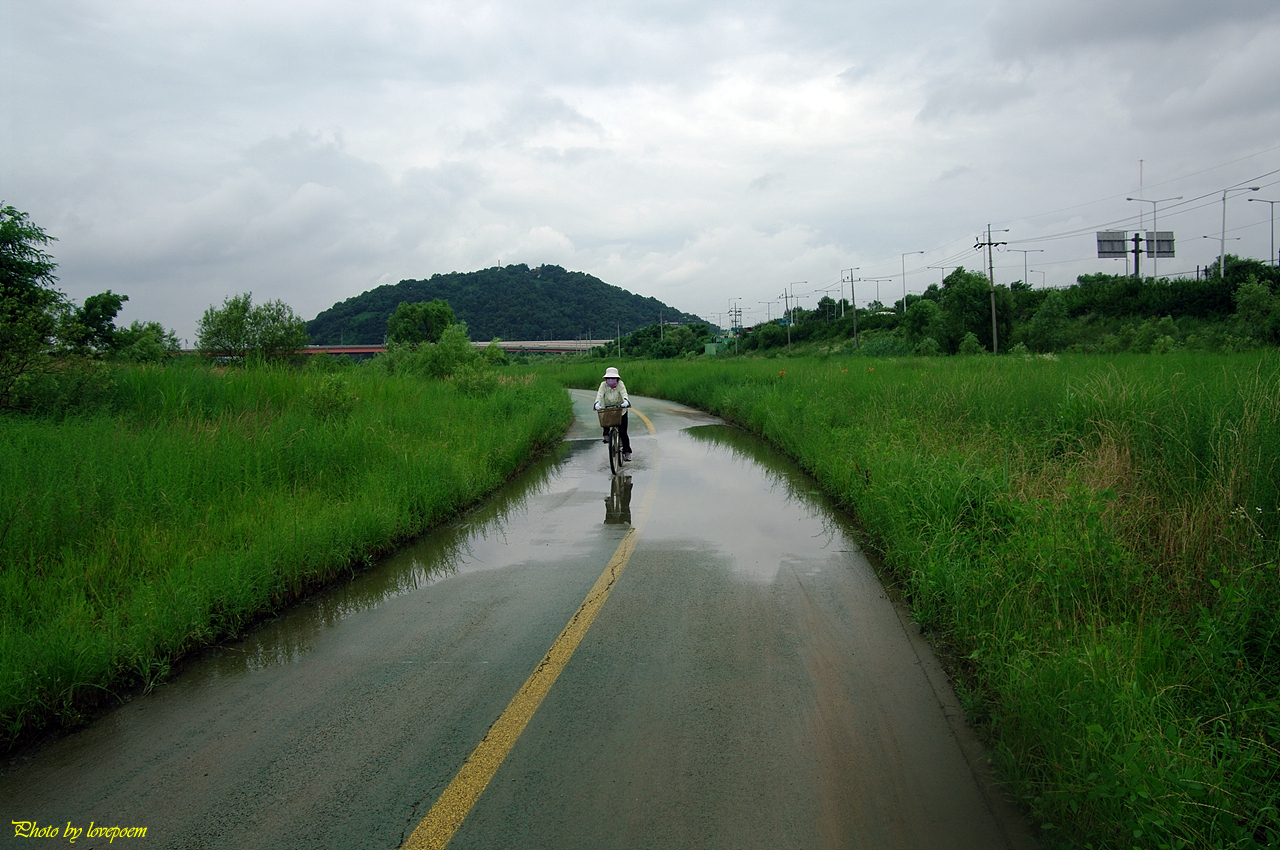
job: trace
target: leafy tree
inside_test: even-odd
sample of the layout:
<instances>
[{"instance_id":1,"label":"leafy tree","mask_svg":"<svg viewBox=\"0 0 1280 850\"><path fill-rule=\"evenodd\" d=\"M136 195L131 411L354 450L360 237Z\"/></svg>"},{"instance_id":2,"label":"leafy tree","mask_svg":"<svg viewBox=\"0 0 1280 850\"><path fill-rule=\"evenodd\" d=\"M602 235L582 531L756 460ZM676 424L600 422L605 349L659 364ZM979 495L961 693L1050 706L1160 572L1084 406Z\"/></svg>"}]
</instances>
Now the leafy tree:
<instances>
[{"instance_id":1,"label":"leafy tree","mask_svg":"<svg viewBox=\"0 0 1280 850\"><path fill-rule=\"evenodd\" d=\"M206 353L224 357L273 359L291 354L309 344L304 320L295 315L289 306L278 300L270 301L256 307L252 303L251 292L226 298L221 309L209 307L197 325L198 347Z\"/></svg>"},{"instance_id":2,"label":"leafy tree","mask_svg":"<svg viewBox=\"0 0 1280 850\"><path fill-rule=\"evenodd\" d=\"M115 348L117 330L113 321L129 296L116 294L108 290L103 293L86 298L82 307L66 310L64 324L60 332L63 341L72 352L83 355L103 355Z\"/></svg>"},{"instance_id":3,"label":"leafy tree","mask_svg":"<svg viewBox=\"0 0 1280 850\"><path fill-rule=\"evenodd\" d=\"M447 301L438 298L428 302L401 302L387 321L386 337L388 344L404 344L415 346L424 343L438 343L445 329L457 322L456 316Z\"/></svg>"},{"instance_id":4,"label":"leafy tree","mask_svg":"<svg viewBox=\"0 0 1280 850\"><path fill-rule=\"evenodd\" d=\"M111 359L131 363L155 363L162 362L177 354L179 350L179 343L175 333L166 329L159 322L149 322L143 323L135 320L127 328L115 330Z\"/></svg>"},{"instance_id":5,"label":"leafy tree","mask_svg":"<svg viewBox=\"0 0 1280 850\"><path fill-rule=\"evenodd\" d=\"M251 292L226 298L221 309L209 307L197 325L197 345L203 352L222 356L245 357L253 347L249 331L249 314L253 308Z\"/></svg>"},{"instance_id":6,"label":"leafy tree","mask_svg":"<svg viewBox=\"0 0 1280 850\"><path fill-rule=\"evenodd\" d=\"M913 302L907 310L902 325L908 344L916 344L926 338L933 338L937 346L936 339L944 333L943 324L943 310L936 301L925 299L920 299Z\"/></svg>"},{"instance_id":7,"label":"leafy tree","mask_svg":"<svg viewBox=\"0 0 1280 850\"><path fill-rule=\"evenodd\" d=\"M760 326L756 333L759 341L759 348L764 349L785 345L787 339L787 335L784 329L775 322L767 322Z\"/></svg>"},{"instance_id":8,"label":"leafy tree","mask_svg":"<svg viewBox=\"0 0 1280 850\"><path fill-rule=\"evenodd\" d=\"M1027 338L1030 348L1040 352L1054 351L1062 347L1068 318L1065 300L1058 291L1050 291L1028 325L1027 330Z\"/></svg>"},{"instance_id":9,"label":"leafy tree","mask_svg":"<svg viewBox=\"0 0 1280 850\"><path fill-rule=\"evenodd\" d=\"M948 339L943 343L952 351L956 351L965 335L972 332L984 350L992 350L992 287L985 276L958 268L944 279L942 305L947 315L946 323ZM997 331L1001 340L1010 340L1013 308L1011 295L1007 287L996 287L995 291Z\"/></svg>"},{"instance_id":10,"label":"leafy tree","mask_svg":"<svg viewBox=\"0 0 1280 850\"><path fill-rule=\"evenodd\" d=\"M308 345L309 340L304 321L294 313L288 305L277 299L265 303L252 309L249 314L249 332L255 354L265 358L278 357L294 353Z\"/></svg>"},{"instance_id":11,"label":"leafy tree","mask_svg":"<svg viewBox=\"0 0 1280 850\"><path fill-rule=\"evenodd\" d=\"M52 239L38 226L30 222L28 215L10 206L0 207L0 407L12 406L15 391L23 378L49 368L49 359L62 315L66 308L64 296L54 288L56 263L44 248Z\"/></svg>"},{"instance_id":12,"label":"leafy tree","mask_svg":"<svg viewBox=\"0 0 1280 850\"><path fill-rule=\"evenodd\" d=\"M1280 326L1280 302L1267 286L1258 282L1252 274L1234 293L1234 299L1236 306L1235 320L1241 332L1249 337L1268 343L1274 343L1277 337L1277 331Z\"/></svg>"}]
</instances>

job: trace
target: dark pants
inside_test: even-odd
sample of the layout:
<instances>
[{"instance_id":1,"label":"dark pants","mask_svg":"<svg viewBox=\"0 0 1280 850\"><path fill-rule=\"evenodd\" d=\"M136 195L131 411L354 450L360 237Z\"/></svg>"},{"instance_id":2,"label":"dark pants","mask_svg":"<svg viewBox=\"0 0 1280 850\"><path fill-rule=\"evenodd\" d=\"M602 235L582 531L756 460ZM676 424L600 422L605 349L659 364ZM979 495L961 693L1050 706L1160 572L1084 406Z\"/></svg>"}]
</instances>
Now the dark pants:
<instances>
[{"instance_id":1,"label":"dark pants","mask_svg":"<svg viewBox=\"0 0 1280 850\"><path fill-rule=\"evenodd\" d=\"M628 433L628 412L624 411L622 416L620 425L618 426L622 448L625 453L631 453L631 448ZM603 429L603 437L608 438L608 429Z\"/></svg>"}]
</instances>

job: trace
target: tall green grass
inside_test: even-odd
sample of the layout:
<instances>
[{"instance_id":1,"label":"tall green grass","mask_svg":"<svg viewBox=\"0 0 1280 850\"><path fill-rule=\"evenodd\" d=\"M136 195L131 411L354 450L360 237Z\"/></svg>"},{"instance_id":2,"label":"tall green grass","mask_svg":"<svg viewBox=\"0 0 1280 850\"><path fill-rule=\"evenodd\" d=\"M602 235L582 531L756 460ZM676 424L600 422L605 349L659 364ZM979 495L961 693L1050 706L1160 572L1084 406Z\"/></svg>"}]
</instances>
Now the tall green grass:
<instances>
[{"instance_id":1,"label":"tall green grass","mask_svg":"<svg viewBox=\"0 0 1280 850\"><path fill-rule=\"evenodd\" d=\"M252 619L332 579L480 499L562 435L573 415L561 388L547 381L493 379L479 392L463 392L450 381L426 381L365 367L327 375L268 368L225 371L177 367L119 369L111 411L62 420L0 419L0 679L1 742L10 743L54 721L72 721L101 694L165 674L171 661L192 648L240 630Z\"/></svg>"},{"instance_id":2,"label":"tall green grass","mask_svg":"<svg viewBox=\"0 0 1280 850\"><path fill-rule=\"evenodd\" d=\"M948 664L970 715L985 735L1001 774L1028 809L1049 847L1184 848L1280 846L1280 576L1280 358L1259 355L867 360L863 358L631 363L623 369L629 390L697 405L763 435L800 462L856 516ZM588 363L555 371L568 385L596 386L600 368Z\"/></svg>"}]
</instances>

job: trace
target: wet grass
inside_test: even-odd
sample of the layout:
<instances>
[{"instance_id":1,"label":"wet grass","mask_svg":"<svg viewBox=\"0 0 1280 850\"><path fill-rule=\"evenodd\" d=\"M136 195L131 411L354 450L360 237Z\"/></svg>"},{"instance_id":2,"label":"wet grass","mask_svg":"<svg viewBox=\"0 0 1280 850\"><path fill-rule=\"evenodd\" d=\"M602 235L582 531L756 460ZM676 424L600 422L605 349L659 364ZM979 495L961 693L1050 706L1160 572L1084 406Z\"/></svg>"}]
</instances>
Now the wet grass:
<instances>
[{"instance_id":1,"label":"wet grass","mask_svg":"<svg viewBox=\"0 0 1280 850\"><path fill-rule=\"evenodd\" d=\"M350 571L485 496L562 435L573 414L560 386L544 380L497 378L480 393L462 391L451 382L392 376L368 367L324 375L279 368L221 371L177 367L120 369L111 410L66 420L0 418L0 730L0 745L10 745L53 723L70 723L120 689L156 681L181 654L242 629L252 620Z\"/></svg>"},{"instance_id":2,"label":"wet grass","mask_svg":"<svg viewBox=\"0 0 1280 850\"><path fill-rule=\"evenodd\" d=\"M706 409L762 435L800 462L855 516L947 662L973 722L981 728L1000 772L1052 847L1179 848L1280 846L1280 578L1276 573L1280 530L1280 358L1273 354L1238 355L868 360L864 358L630 363L622 371L632 393L673 399ZM555 376L570 386L597 386L598 362L555 368Z\"/></svg>"}]
</instances>

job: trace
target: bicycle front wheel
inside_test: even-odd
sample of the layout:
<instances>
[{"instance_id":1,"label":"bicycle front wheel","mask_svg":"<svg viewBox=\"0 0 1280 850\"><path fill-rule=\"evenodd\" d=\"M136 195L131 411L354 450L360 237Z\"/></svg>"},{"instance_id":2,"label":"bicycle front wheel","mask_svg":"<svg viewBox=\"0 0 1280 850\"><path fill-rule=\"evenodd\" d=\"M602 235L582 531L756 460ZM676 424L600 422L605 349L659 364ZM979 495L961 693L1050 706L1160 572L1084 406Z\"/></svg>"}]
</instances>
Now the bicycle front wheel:
<instances>
[{"instance_id":1,"label":"bicycle front wheel","mask_svg":"<svg viewBox=\"0 0 1280 850\"><path fill-rule=\"evenodd\" d=\"M616 475L622 471L623 464L621 442L619 430L616 426L610 429L609 455L611 472Z\"/></svg>"}]
</instances>

